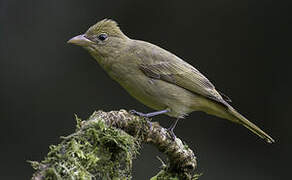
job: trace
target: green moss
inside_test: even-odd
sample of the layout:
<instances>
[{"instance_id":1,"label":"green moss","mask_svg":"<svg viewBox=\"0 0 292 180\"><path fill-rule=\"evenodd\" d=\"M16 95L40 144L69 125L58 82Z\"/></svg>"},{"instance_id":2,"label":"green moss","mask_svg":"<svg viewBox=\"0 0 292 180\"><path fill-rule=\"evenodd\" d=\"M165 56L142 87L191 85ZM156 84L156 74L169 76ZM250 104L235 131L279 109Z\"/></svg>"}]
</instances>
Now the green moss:
<instances>
[{"instance_id":1,"label":"green moss","mask_svg":"<svg viewBox=\"0 0 292 180\"><path fill-rule=\"evenodd\" d=\"M82 121L78 118L76 118L77 122L76 133L67 137L58 145L51 145L50 150L46 158L41 163L33 162L33 167L37 170L41 170L46 168L45 165L50 165L51 168L46 169L44 176L48 179L81 180L98 179L131 179L132 160L138 152L139 146L135 138L120 130L107 126L102 120Z\"/></svg>"},{"instance_id":2,"label":"green moss","mask_svg":"<svg viewBox=\"0 0 292 180\"><path fill-rule=\"evenodd\" d=\"M195 174L191 177L185 176L182 177L177 174L174 174L164 170L161 170L158 174L150 179L151 180L198 180L199 178L202 174L203 173L199 174Z\"/></svg>"},{"instance_id":3,"label":"green moss","mask_svg":"<svg viewBox=\"0 0 292 180\"><path fill-rule=\"evenodd\" d=\"M150 179L151 180L179 180L179 178L175 175L169 173L163 170L161 170L158 174Z\"/></svg>"}]
</instances>

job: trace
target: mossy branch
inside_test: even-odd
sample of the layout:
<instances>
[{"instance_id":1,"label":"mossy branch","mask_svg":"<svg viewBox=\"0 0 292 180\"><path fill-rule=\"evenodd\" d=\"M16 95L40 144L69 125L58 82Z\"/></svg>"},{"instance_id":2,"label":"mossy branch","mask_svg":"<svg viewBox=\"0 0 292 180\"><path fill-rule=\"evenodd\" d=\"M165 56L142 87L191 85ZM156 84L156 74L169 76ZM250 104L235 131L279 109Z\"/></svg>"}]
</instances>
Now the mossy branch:
<instances>
[{"instance_id":1,"label":"mossy branch","mask_svg":"<svg viewBox=\"0 0 292 180\"><path fill-rule=\"evenodd\" d=\"M107 112L99 111L94 112L85 122L76 117L77 123L76 132L66 137L62 137L62 142L56 146L54 145L50 146L50 151L45 159L41 162L30 161L36 171L31 180L44 180L50 179L55 180L68 179L77 180L82 179L86 180L97 179L131 179L132 161L137 156L141 143L150 143L156 147L167 156L167 163L162 165L163 169L155 176L150 180L167 179L197 179L198 175L194 175L194 171L196 167L196 158L192 150L178 138L174 140L172 138L165 129L155 122L151 122L146 119L133 115L124 110Z\"/></svg>"}]
</instances>

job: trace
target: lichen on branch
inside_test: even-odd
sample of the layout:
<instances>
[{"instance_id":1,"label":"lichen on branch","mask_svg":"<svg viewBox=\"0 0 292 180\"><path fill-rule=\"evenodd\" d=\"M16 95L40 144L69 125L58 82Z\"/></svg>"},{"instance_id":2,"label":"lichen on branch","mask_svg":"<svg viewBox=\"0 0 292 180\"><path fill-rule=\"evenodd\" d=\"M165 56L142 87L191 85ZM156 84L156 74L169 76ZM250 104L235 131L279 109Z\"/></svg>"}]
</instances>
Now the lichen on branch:
<instances>
[{"instance_id":1,"label":"lichen on branch","mask_svg":"<svg viewBox=\"0 0 292 180\"><path fill-rule=\"evenodd\" d=\"M124 110L107 112L101 111L94 112L87 120L83 121L76 117L77 123L76 132L68 136L64 137L60 144L50 146L50 151L43 161L39 162L31 162L36 171L31 179L35 180L52 179L52 180L67 179L80 179L84 180L99 179L131 179L132 161L137 155L142 143L150 143L156 147L167 156L167 163L163 166L163 170L156 176L152 178L161 179L168 179L171 177L178 179L193 179L198 176L192 174L196 167L196 159L192 150L184 144L177 137L174 141L169 135L167 131L157 123L152 123L146 119L133 115Z\"/></svg>"}]
</instances>

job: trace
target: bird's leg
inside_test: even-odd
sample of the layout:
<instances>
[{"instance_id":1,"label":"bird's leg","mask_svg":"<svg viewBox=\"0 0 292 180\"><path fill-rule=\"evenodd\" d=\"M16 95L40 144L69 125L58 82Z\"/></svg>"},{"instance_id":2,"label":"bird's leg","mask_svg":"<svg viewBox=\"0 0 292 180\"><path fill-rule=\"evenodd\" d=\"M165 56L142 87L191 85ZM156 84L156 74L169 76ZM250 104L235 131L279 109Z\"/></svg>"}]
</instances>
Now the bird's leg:
<instances>
[{"instance_id":1,"label":"bird's leg","mask_svg":"<svg viewBox=\"0 0 292 180\"><path fill-rule=\"evenodd\" d=\"M174 141L176 138L176 137L173 131L175 128L178 122L179 118L177 118L174 123L171 124L171 125L167 130L173 139Z\"/></svg>"},{"instance_id":2,"label":"bird's leg","mask_svg":"<svg viewBox=\"0 0 292 180\"><path fill-rule=\"evenodd\" d=\"M128 111L132 114L135 114L139 116L147 118L147 123L148 121L149 128L152 129L152 124L150 119L148 119L150 117L151 117L162 114L169 112L171 111L167 109L163 110L149 113L144 114L146 113L144 113L138 112L134 110L132 110Z\"/></svg>"},{"instance_id":3,"label":"bird's leg","mask_svg":"<svg viewBox=\"0 0 292 180\"><path fill-rule=\"evenodd\" d=\"M132 114L135 114L139 116L148 118L151 117L162 114L169 112L169 110L167 109L159 111L148 113L144 113L138 112L134 110L132 110L128 111Z\"/></svg>"}]
</instances>

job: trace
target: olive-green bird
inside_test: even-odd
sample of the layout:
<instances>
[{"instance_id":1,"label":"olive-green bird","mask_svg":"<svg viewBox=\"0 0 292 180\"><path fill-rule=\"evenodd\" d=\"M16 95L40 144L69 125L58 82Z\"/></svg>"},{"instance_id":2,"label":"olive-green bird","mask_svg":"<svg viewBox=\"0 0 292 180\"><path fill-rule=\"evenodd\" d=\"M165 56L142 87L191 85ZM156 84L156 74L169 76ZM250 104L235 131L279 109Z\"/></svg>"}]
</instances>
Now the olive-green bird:
<instances>
[{"instance_id":1,"label":"olive-green bird","mask_svg":"<svg viewBox=\"0 0 292 180\"><path fill-rule=\"evenodd\" d=\"M175 55L153 44L143 41L131 39L122 32L114 20L104 19L88 29L86 33L72 38L67 42L84 47L96 60L112 79L116 80L127 92L144 104L158 111L146 114L134 111L133 112L141 116L149 117L160 114L166 114L177 119L169 129L174 137L173 130L179 118L182 118L189 113L196 111L200 111L223 118L242 125L270 143L275 142L272 138L258 127L243 116L227 103L230 99L215 89L214 85L201 73L195 68Z\"/></svg>"}]
</instances>

